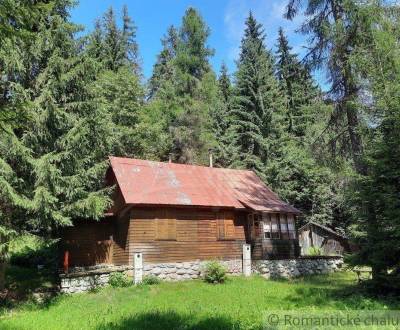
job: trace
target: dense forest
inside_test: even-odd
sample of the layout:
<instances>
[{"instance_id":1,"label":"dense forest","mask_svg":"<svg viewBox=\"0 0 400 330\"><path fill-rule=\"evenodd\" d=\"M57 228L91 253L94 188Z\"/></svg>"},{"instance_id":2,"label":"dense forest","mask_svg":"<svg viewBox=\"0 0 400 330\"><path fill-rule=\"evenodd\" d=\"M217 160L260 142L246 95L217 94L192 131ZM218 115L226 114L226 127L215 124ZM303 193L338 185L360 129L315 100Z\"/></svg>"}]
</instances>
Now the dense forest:
<instances>
[{"instance_id":1,"label":"dense forest","mask_svg":"<svg viewBox=\"0 0 400 330\"><path fill-rule=\"evenodd\" d=\"M209 150L214 153L215 166L254 170L280 196L303 212L298 225L310 220L330 226L345 233L359 245L360 250L352 259L352 263L372 266L374 278L399 272L400 264L400 7L384 1L326 0L288 0L286 17L289 21L301 13L304 18L299 32L308 37L307 53L303 59L293 52L284 31L280 29L275 52L266 47L267 34L250 11L247 18L235 71L231 75L224 64L216 73L209 62L215 51L207 44L211 31L196 8L187 8L179 26L170 26L161 40L162 48L147 82L141 73L140 48L136 40L136 27L125 6L119 18L111 8L97 20L91 33L85 34L69 18L72 0L41 0L33 1L3 0L0 4L0 255L3 262L7 257L7 246L14 237L25 232L48 237L55 234L58 228L71 225L75 218L99 219L110 205L112 188L104 186L104 177L110 155L166 161L170 154L176 163L207 164ZM315 69L323 70L329 79L330 91L323 92L311 75Z\"/></svg>"}]
</instances>

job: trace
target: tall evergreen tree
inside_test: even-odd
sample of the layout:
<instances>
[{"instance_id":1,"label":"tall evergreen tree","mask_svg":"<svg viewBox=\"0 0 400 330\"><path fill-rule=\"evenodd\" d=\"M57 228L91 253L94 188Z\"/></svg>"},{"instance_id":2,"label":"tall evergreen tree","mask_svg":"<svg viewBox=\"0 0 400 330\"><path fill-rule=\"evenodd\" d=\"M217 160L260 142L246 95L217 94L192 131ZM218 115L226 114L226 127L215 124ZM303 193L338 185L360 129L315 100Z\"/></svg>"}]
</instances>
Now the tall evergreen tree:
<instances>
[{"instance_id":1,"label":"tall evergreen tree","mask_svg":"<svg viewBox=\"0 0 400 330\"><path fill-rule=\"evenodd\" d=\"M23 129L10 126L0 133L0 173L1 227L18 231L27 231L43 235L55 232L59 227L70 225L74 219L100 219L111 202L110 195L112 188L104 187L104 175L108 166L107 157L111 155L133 155L135 146L131 138L133 129L137 123L138 109L142 97L138 77L134 74L130 61L123 61L111 71L106 69L101 59L92 56L75 36L80 29L68 20L69 1L52 2L49 11L45 11L37 22L32 37L22 41L20 51L23 61L14 74L14 79L18 78L18 92L10 93L7 103L29 103L31 115L24 123ZM119 57L129 59L129 48ZM0 230L0 236L7 231Z\"/></svg>"},{"instance_id":2,"label":"tall evergreen tree","mask_svg":"<svg viewBox=\"0 0 400 330\"><path fill-rule=\"evenodd\" d=\"M221 67L220 74L218 80L218 101L211 110L212 122L212 130L214 135L215 143L214 150L216 166L228 167L236 163L237 157L237 143L235 135L235 131L233 126L232 107L233 87L228 72L227 66L223 63Z\"/></svg>"},{"instance_id":3,"label":"tall evergreen tree","mask_svg":"<svg viewBox=\"0 0 400 330\"><path fill-rule=\"evenodd\" d=\"M286 125L289 134L296 138L304 138L308 124L313 120L312 114L307 111L307 106L314 105L318 101L319 93L312 79L309 71L298 59L296 55L291 52L292 48L290 47L282 28L280 28L279 33L277 49L277 64L276 62L277 75L283 95L286 95L287 104Z\"/></svg>"},{"instance_id":4,"label":"tall evergreen tree","mask_svg":"<svg viewBox=\"0 0 400 330\"><path fill-rule=\"evenodd\" d=\"M250 13L246 21L246 26L244 36L241 42L241 53L237 64L238 68L236 75L235 98L233 107L234 121L238 141L239 157L242 166L256 170L258 174L263 175L264 166L268 160L269 147L272 135L276 133L275 125L272 122L272 115L274 112L279 113L283 112L283 104L281 95L277 81L274 75L274 67L273 58L270 52L265 48L264 41L265 37L261 26Z\"/></svg>"},{"instance_id":5,"label":"tall evergreen tree","mask_svg":"<svg viewBox=\"0 0 400 330\"><path fill-rule=\"evenodd\" d=\"M375 284L393 293L393 288L399 290L400 286L400 151L399 143L400 139L400 50L398 41L400 36L400 16L397 6L386 2L369 2L360 5L357 15L357 20L364 26L359 32L362 41L355 50L350 60L359 74L360 82L368 99L364 102L365 112L369 125L364 138L366 142L365 153L365 160L368 170L367 174L358 176L354 181L354 185L348 195L356 212L354 216L353 233L361 249L352 261L359 265L367 265L372 267Z\"/></svg>"},{"instance_id":6,"label":"tall evergreen tree","mask_svg":"<svg viewBox=\"0 0 400 330\"><path fill-rule=\"evenodd\" d=\"M207 40L210 32L199 13L194 8L189 8L182 19L182 24L177 31L174 27L169 29L167 35L163 40L163 49L159 55L150 82L150 94L153 111L161 112L163 116L163 122L170 134L170 151L176 161L187 163L204 163L207 158L208 149L212 143L212 136L210 127L211 123L209 117L210 110L216 99L217 89L215 76L210 67L208 59L214 52L207 46ZM155 110L154 107L161 107L163 110Z\"/></svg>"},{"instance_id":7,"label":"tall evergreen tree","mask_svg":"<svg viewBox=\"0 0 400 330\"><path fill-rule=\"evenodd\" d=\"M176 66L178 68L180 85L178 90L183 94L187 94L191 96L194 96L198 81L202 79L205 73L210 72L210 67L208 59L214 53L213 49L209 48L206 43L210 34L210 30L203 20L199 13L193 8L188 8L182 20L182 24L179 30L179 41L177 45Z\"/></svg>"},{"instance_id":8,"label":"tall evergreen tree","mask_svg":"<svg viewBox=\"0 0 400 330\"><path fill-rule=\"evenodd\" d=\"M332 85L331 95L335 102L335 111L329 123L332 130L336 126L332 122L344 123L347 130L347 141L350 148L350 153L355 168L358 173L365 173L366 168L362 161L362 143L360 121L361 115L359 109L358 94L360 86L356 82L356 74L350 62L351 55L358 43L358 34L360 22L354 19L358 7L355 1L341 0L320 0L314 1L290 0L287 7L286 17L292 19L297 15L301 5L305 5L305 21L301 28L302 33L310 35L311 42L307 59L309 64L316 68L325 67ZM342 128L339 128L338 137L343 136ZM345 117L345 121L339 120Z\"/></svg>"},{"instance_id":9,"label":"tall evergreen tree","mask_svg":"<svg viewBox=\"0 0 400 330\"><path fill-rule=\"evenodd\" d=\"M153 71L152 75L149 81L149 98L154 97L159 89L169 90L167 86L173 84L175 72L174 60L176 56L178 41L178 32L174 26L170 26L167 31L167 33L161 41L163 48L159 54L158 54L156 63L154 64Z\"/></svg>"},{"instance_id":10,"label":"tall evergreen tree","mask_svg":"<svg viewBox=\"0 0 400 330\"><path fill-rule=\"evenodd\" d=\"M134 73L138 75L140 74L140 69L138 51L138 46L136 40L136 27L130 17L126 6L124 6L122 16L122 27L120 28L117 23L117 19L113 8L111 7L106 11L101 20L100 19L96 20L94 30L88 37L85 47L87 50L89 55L94 57L100 61L106 69L116 72L121 66L130 66Z\"/></svg>"}]
</instances>

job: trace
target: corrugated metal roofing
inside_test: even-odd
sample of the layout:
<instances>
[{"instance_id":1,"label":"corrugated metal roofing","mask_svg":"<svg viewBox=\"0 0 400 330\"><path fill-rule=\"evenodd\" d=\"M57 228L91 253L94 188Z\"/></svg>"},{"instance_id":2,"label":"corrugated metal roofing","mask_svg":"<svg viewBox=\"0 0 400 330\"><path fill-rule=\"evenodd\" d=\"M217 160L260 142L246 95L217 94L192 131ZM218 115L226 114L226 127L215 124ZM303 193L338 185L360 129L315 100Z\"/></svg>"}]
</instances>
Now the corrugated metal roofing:
<instances>
[{"instance_id":1,"label":"corrugated metal roofing","mask_svg":"<svg viewBox=\"0 0 400 330\"><path fill-rule=\"evenodd\" d=\"M167 205L184 205L218 207L226 207L238 209L250 208L254 210L271 212L278 211L300 213L297 209L285 203L262 182L253 171L216 168L200 166L159 162L127 158L110 157L111 166L123 196L126 204Z\"/></svg>"}]
</instances>

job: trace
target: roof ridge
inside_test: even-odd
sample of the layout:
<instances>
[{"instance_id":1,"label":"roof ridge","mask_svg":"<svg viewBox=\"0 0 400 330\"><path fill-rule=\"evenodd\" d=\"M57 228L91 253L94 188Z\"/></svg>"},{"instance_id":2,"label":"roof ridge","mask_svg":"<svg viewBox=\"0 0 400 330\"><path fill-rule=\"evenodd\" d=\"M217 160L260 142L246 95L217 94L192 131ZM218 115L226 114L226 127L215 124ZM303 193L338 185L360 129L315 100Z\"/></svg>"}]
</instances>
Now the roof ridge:
<instances>
[{"instance_id":1,"label":"roof ridge","mask_svg":"<svg viewBox=\"0 0 400 330\"><path fill-rule=\"evenodd\" d=\"M194 167L207 168L211 170L218 170L237 171L250 172L255 174L256 173L252 170L248 169L237 169L233 168L217 167L211 167L206 165L190 164L178 163L174 162L162 161L150 160L138 158L123 157L115 156L110 156L108 157L110 161L114 159L121 163L128 164L133 161L147 162L151 162L165 165L170 166L183 166ZM123 161L125 160L126 162Z\"/></svg>"}]
</instances>

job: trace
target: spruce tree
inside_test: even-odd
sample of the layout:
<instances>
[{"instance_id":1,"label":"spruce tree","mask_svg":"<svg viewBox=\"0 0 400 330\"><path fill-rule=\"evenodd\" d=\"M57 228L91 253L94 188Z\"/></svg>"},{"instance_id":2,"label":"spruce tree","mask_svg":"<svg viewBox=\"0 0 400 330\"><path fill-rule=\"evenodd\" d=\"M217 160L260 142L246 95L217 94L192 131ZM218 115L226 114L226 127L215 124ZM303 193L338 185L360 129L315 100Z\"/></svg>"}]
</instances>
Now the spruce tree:
<instances>
[{"instance_id":1,"label":"spruce tree","mask_svg":"<svg viewBox=\"0 0 400 330\"><path fill-rule=\"evenodd\" d=\"M235 131L233 126L232 107L233 87L228 72L227 66L223 63L221 67L220 74L218 80L218 102L213 106L211 111L212 121L212 130L214 135L215 143L214 150L216 166L227 167L234 166L237 159L237 153Z\"/></svg>"},{"instance_id":2,"label":"spruce tree","mask_svg":"<svg viewBox=\"0 0 400 330\"><path fill-rule=\"evenodd\" d=\"M163 48L159 54L158 54L156 63L154 64L152 76L149 80L149 98L153 98L160 89L163 89L165 93L170 85L174 82L175 70L174 60L176 56L177 47L178 41L178 32L174 26L170 26L167 31L167 33L161 40Z\"/></svg>"},{"instance_id":3,"label":"spruce tree","mask_svg":"<svg viewBox=\"0 0 400 330\"><path fill-rule=\"evenodd\" d=\"M271 150L272 159L267 166L267 175L268 181L277 193L283 198L303 212L302 220L318 222L327 225L336 225L335 217L340 205L340 196L335 188L335 177L330 168L324 165L314 152L312 144L315 133L319 131L319 125L326 123L326 113L332 109L323 103L321 94L315 86L308 69L292 51L288 41L281 28L278 35L276 72L283 99L287 102L284 113L280 114L281 124L281 130Z\"/></svg>"},{"instance_id":4,"label":"spruce tree","mask_svg":"<svg viewBox=\"0 0 400 330\"><path fill-rule=\"evenodd\" d=\"M91 57L93 57L103 64L104 68L115 72L120 68L124 66L130 66L136 75L140 75L140 69L138 51L138 46L136 40L136 27L128 13L127 7L123 6L122 27L118 27L117 18L112 7L107 10L101 19L97 19L95 23L95 27L93 31L86 39L85 49Z\"/></svg>"},{"instance_id":5,"label":"spruce tree","mask_svg":"<svg viewBox=\"0 0 400 330\"><path fill-rule=\"evenodd\" d=\"M100 219L111 204L110 194L113 187L104 187L104 177L108 164L107 157L114 154L123 156L136 154L132 131L138 123L138 111L142 96L141 87L129 61L129 48L125 48L125 52L119 55L123 62L114 62L112 71L106 69L103 60L93 56L92 48L82 48L82 41L73 37L80 29L68 21L69 1L58 1L53 3L49 12L37 22L35 40L28 39L27 46L21 50L24 57L30 60L26 67L21 67L21 73L30 72L29 84L21 84L20 93L11 93L9 102L18 102L21 97L24 102L29 102L32 114L24 124L24 130L11 127L1 133L0 144L0 198L5 208L1 208L2 219L18 231L25 230L43 235L55 233L59 227L71 225L75 219ZM32 66L38 70L29 71ZM25 77L23 73L16 77Z\"/></svg>"},{"instance_id":6,"label":"spruce tree","mask_svg":"<svg viewBox=\"0 0 400 330\"><path fill-rule=\"evenodd\" d=\"M282 92L287 102L286 125L287 132L295 138L301 139L305 137L307 126L312 123L313 119L312 115L307 107L315 105L315 102L321 102L321 96L312 79L309 70L298 60L297 55L292 53L291 48L285 35L282 28L280 27L277 48L277 60L276 67L277 75Z\"/></svg>"},{"instance_id":7,"label":"spruce tree","mask_svg":"<svg viewBox=\"0 0 400 330\"><path fill-rule=\"evenodd\" d=\"M283 112L283 104L281 95L277 81L274 75L274 66L272 54L266 49L264 42L265 37L261 26L250 13L246 21L246 26L244 36L241 42L241 51L237 66L235 91L233 107L234 123L237 137L240 163L243 167L256 170L258 174L264 177L264 167L269 159L269 148L272 136L278 132L272 121L272 115L274 112L279 113Z\"/></svg>"}]
</instances>

